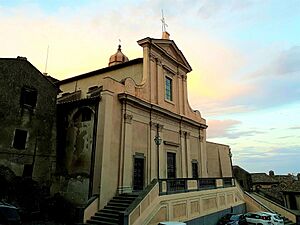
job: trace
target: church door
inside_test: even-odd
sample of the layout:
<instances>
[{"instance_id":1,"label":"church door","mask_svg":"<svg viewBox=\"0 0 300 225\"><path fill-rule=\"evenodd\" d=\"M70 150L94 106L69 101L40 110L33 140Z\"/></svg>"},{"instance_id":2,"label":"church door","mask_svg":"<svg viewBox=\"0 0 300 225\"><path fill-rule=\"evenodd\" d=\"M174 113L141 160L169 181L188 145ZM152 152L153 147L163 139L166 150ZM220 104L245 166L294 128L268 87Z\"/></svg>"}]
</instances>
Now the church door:
<instances>
[{"instance_id":1,"label":"church door","mask_svg":"<svg viewBox=\"0 0 300 225\"><path fill-rule=\"evenodd\" d=\"M144 182L144 158L140 157L135 157L134 160L134 169L133 186L133 190L136 191L143 190Z\"/></svg>"},{"instance_id":2,"label":"church door","mask_svg":"<svg viewBox=\"0 0 300 225\"><path fill-rule=\"evenodd\" d=\"M174 153L168 152L167 155L167 178L176 178L176 154Z\"/></svg>"}]
</instances>

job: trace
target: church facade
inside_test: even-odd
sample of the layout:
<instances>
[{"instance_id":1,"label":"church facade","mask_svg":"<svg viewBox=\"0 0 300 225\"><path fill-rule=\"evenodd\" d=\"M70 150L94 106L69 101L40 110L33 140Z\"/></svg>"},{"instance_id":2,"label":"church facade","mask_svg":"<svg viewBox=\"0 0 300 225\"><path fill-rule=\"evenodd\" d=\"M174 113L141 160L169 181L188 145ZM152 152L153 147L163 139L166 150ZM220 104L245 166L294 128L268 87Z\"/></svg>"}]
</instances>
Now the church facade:
<instances>
[{"instance_id":1,"label":"church facade","mask_svg":"<svg viewBox=\"0 0 300 225\"><path fill-rule=\"evenodd\" d=\"M116 53L110 57L108 67L66 79L59 82L59 87L62 92L58 99L58 152L60 160L57 165L58 175L56 183L53 187L53 192L62 191L62 185L69 187L64 190L75 190L63 192L65 196L76 203L83 204L93 196L97 196L97 200L92 211L97 211L103 209L115 195L127 193L140 193L156 180L160 180L159 187L160 193L168 193L169 188L179 187L189 189L188 185L197 185L199 179L208 179L213 178L216 186L224 186L223 178L232 183L232 174L231 155L229 146L213 143L206 141L206 121L201 115L199 111L191 109L188 100L187 77L192 68L174 41L169 39L169 34L165 31L161 39L147 38L137 41L143 50L143 57L130 60L122 53L120 45ZM231 205L238 204L232 189L229 197ZM156 219L158 221L160 216L168 214L161 208ZM227 206L224 193L215 196L224 195L224 210ZM93 213L86 212L86 219ZM137 216L134 221L140 221ZM148 218L154 224L155 220ZM64 179L68 175L68 180ZM162 217L166 219L171 217Z\"/></svg>"}]
</instances>

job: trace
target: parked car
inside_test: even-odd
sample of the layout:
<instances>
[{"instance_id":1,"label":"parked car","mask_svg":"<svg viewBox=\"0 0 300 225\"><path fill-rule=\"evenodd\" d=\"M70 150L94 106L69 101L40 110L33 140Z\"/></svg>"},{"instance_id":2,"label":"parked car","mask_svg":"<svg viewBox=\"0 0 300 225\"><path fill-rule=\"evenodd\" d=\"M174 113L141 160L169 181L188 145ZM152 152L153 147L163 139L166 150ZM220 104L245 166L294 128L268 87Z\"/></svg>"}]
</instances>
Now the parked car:
<instances>
[{"instance_id":1,"label":"parked car","mask_svg":"<svg viewBox=\"0 0 300 225\"><path fill-rule=\"evenodd\" d=\"M270 225L272 224L271 220L271 216L266 214L262 212L250 213L252 212L244 214L245 217L247 222L248 222L248 224L265 225Z\"/></svg>"},{"instance_id":2,"label":"parked car","mask_svg":"<svg viewBox=\"0 0 300 225\"><path fill-rule=\"evenodd\" d=\"M284 225L284 221L283 218L281 218L278 214L269 212L261 212L267 215L271 216L271 221L273 225Z\"/></svg>"},{"instance_id":3,"label":"parked car","mask_svg":"<svg viewBox=\"0 0 300 225\"><path fill-rule=\"evenodd\" d=\"M0 225L20 225L21 223L20 217L18 211L18 210L15 206L5 203L0 202Z\"/></svg>"},{"instance_id":4,"label":"parked car","mask_svg":"<svg viewBox=\"0 0 300 225\"><path fill-rule=\"evenodd\" d=\"M185 225L187 224L183 222L171 221L164 221L166 222L161 222L157 225Z\"/></svg>"},{"instance_id":5,"label":"parked car","mask_svg":"<svg viewBox=\"0 0 300 225\"><path fill-rule=\"evenodd\" d=\"M246 225L247 223L246 219L245 219L244 215L240 214L236 214L230 213L224 216L218 221L218 225Z\"/></svg>"}]
</instances>

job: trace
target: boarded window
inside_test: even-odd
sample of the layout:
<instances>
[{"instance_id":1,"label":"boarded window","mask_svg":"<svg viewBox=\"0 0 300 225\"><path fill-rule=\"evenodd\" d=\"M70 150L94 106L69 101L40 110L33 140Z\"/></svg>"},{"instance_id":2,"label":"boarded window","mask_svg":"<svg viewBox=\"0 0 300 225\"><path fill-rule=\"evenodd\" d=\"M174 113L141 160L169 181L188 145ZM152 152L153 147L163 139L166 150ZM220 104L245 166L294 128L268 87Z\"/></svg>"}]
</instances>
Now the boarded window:
<instances>
[{"instance_id":1,"label":"boarded window","mask_svg":"<svg viewBox=\"0 0 300 225\"><path fill-rule=\"evenodd\" d=\"M25 107L30 109L34 109L36 105L37 101L37 90L35 88L31 88L26 86L24 86L21 91L20 103L21 107Z\"/></svg>"},{"instance_id":2,"label":"boarded window","mask_svg":"<svg viewBox=\"0 0 300 225\"><path fill-rule=\"evenodd\" d=\"M172 79L168 77L166 77L165 82L165 99L171 101L173 100L172 95Z\"/></svg>"},{"instance_id":3,"label":"boarded window","mask_svg":"<svg viewBox=\"0 0 300 225\"><path fill-rule=\"evenodd\" d=\"M25 149L27 137L28 132L26 130L16 129L15 131L13 143L13 148L18 149Z\"/></svg>"}]
</instances>

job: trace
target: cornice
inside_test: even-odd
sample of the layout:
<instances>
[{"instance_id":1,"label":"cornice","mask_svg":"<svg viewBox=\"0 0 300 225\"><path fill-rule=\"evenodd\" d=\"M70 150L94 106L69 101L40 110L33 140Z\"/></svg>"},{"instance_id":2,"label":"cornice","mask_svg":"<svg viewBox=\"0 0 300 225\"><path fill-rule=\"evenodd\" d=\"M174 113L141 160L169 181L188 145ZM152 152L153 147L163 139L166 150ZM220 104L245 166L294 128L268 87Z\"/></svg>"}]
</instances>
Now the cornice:
<instances>
[{"instance_id":1,"label":"cornice","mask_svg":"<svg viewBox=\"0 0 300 225\"><path fill-rule=\"evenodd\" d=\"M170 111L161 107L152 104L144 101L131 95L124 93L122 93L118 95L118 97L121 102L126 101L127 104L130 103L128 104L132 103L134 105L138 105L143 107L149 110L150 111L151 110L170 117L177 120L182 121L188 124L205 129L208 127L206 124L203 124L188 118L177 114Z\"/></svg>"}]
</instances>

